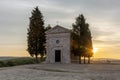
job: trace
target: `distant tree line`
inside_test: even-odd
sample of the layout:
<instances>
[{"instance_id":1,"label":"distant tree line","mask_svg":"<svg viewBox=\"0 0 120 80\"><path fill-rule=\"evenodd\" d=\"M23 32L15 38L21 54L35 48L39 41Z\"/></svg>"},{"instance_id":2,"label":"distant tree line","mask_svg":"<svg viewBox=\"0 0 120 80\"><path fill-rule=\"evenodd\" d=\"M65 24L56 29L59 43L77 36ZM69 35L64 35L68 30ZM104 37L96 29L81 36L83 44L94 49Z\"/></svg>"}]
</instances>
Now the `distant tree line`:
<instances>
[{"instance_id":1,"label":"distant tree line","mask_svg":"<svg viewBox=\"0 0 120 80\"><path fill-rule=\"evenodd\" d=\"M45 45L46 40L45 38L46 34L45 36L45 31L49 30L50 28L51 30L51 26L49 24L46 28L44 25L43 15L42 14L38 7L36 7L32 12L32 16L28 19L30 20L27 36L27 43L28 47L27 50L32 57L35 57L37 64L38 62L38 55L40 55L42 60L43 60L43 56L44 56L46 52ZM85 62L85 57L88 57L88 63L90 63L90 56L91 58L93 54L92 49L93 49L92 46L92 40L91 33L89 28L89 24L85 22L85 19L83 15L82 14L80 15L76 18L76 22L71 26L73 26L71 34L72 42L71 53L77 56L79 56L79 63L81 63L81 57L84 57L84 64Z\"/></svg>"}]
</instances>

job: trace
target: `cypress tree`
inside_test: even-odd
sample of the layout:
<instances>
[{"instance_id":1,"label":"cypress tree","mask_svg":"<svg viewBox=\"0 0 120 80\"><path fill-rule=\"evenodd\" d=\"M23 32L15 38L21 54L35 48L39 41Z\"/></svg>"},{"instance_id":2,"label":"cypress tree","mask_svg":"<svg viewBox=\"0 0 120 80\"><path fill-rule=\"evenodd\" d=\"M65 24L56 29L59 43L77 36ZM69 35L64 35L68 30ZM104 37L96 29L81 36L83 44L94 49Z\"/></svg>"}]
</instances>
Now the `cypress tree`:
<instances>
[{"instance_id":1,"label":"cypress tree","mask_svg":"<svg viewBox=\"0 0 120 80\"><path fill-rule=\"evenodd\" d=\"M43 16L39 9L38 8L37 6L32 12L32 16L29 18L30 20L28 31L27 35L28 33L27 39L28 45L28 49L27 49L30 55L33 57L35 56L36 60L37 63L38 61L38 55L41 55L41 58L43 58L45 51L45 32L44 23Z\"/></svg>"},{"instance_id":2,"label":"cypress tree","mask_svg":"<svg viewBox=\"0 0 120 80\"><path fill-rule=\"evenodd\" d=\"M80 15L76 18L76 21L74 25L73 23L73 27L72 31L74 32L72 34L73 38L72 36L73 40L75 40L77 42L77 46L78 46L75 50L74 48L76 47L73 48L79 57L79 63L81 63L81 58L83 55L84 59L84 64L85 62L85 57L88 57L89 58L88 63L90 63L90 57L93 55L92 50L92 44L91 33L89 29L89 25L90 24L86 23L84 16L82 14ZM77 36L77 38L74 37Z\"/></svg>"}]
</instances>

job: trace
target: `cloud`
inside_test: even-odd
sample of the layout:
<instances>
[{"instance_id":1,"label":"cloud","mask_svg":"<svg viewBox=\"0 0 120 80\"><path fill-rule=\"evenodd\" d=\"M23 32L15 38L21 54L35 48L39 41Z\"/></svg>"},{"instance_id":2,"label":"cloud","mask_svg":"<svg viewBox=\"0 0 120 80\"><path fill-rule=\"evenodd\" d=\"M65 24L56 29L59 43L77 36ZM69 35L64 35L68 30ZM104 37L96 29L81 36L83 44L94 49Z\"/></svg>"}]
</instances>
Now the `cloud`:
<instances>
[{"instance_id":1,"label":"cloud","mask_svg":"<svg viewBox=\"0 0 120 80\"><path fill-rule=\"evenodd\" d=\"M29 23L29 17L31 16L31 12L34 7L39 6L39 8L43 14L45 22L45 26L49 25L50 23L53 27L54 26L58 23L55 22L59 21L59 24L65 27L70 28L75 21L75 19L78 15L82 13L85 15L86 21L90 24L90 28L92 33L93 41L94 45L99 45L102 47L106 46L111 45L118 49L119 43L118 45L120 38L120 15L120 9L119 11L120 4L119 6L120 2L119 0L1 0L0 5L0 34L2 42L0 42L0 44L4 45L5 44L13 44L14 42L14 45L21 44L25 42L26 42L26 36L27 30ZM12 37L9 41L7 40ZM26 43L23 45L26 46Z\"/></svg>"}]
</instances>

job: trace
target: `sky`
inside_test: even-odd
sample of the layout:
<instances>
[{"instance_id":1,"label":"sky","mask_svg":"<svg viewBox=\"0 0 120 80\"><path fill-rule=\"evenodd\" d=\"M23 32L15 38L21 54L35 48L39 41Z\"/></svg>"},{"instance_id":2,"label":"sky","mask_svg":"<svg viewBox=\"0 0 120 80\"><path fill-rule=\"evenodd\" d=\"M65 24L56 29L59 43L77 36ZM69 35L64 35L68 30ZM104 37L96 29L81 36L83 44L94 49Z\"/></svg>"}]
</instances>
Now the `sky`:
<instances>
[{"instance_id":1,"label":"sky","mask_svg":"<svg viewBox=\"0 0 120 80\"><path fill-rule=\"evenodd\" d=\"M45 22L45 26L47 26L49 23L53 27L59 22L58 24L69 29L73 28L72 27L72 23L76 22L75 21L75 19L79 14L83 14L85 16L86 20L90 25L90 29L92 34L93 45L97 50L93 57L96 58L119 58L120 60L120 0L0 0L0 56L29 56L28 52L26 51L27 47L27 29L29 25L29 18L31 15L31 11L37 6L38 6L44 17Z\"/></svg>"}]
</instances>

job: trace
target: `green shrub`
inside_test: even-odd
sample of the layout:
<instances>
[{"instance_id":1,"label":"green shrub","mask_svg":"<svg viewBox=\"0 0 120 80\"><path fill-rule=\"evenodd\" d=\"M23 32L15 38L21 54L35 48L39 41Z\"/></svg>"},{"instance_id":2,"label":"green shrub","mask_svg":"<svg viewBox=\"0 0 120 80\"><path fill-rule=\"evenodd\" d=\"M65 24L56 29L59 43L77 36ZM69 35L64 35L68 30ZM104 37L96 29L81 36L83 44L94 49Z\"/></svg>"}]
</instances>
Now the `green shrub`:
<instances>
[{"instance_id":1,"label":"green shrub","mask_svg":"<svg viewBox=\"0 0 120 80\"><path fill-rule=\"evenodd\" d=\"M0 61L0 67L3 67L7 65L2 61Z\"/></svg>"},{"instance_id":2,"label":"green shrub","mask_svg":"<svg viewBox=\"0 0 120 80\"><path fill-rule=\"evenodd\" d=\"M7 64L5 65L10 66L15 66L16 65L14 61L9 61L5 63Z\"/></svg>"},{"instance_id":3,"label":"green shrub","mask_svg":"<svg viewBox=\"0 0 120 80\"><path fill-rule=\"evenodd\" d=\"M30 64L34 64L35 62L36 61L32 58L24 57L26 58L19 58L7 60L1 60L0 63L0 67L5 67L12 66L21 65ZM41 61L40 60L40 62L41 62Z\"/></svg>"}]
</instances>

